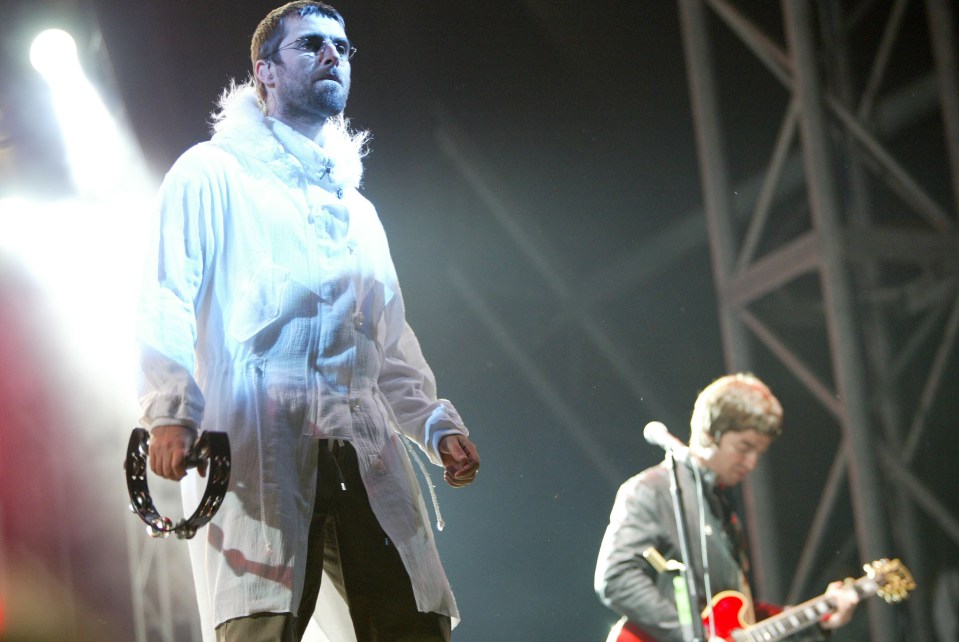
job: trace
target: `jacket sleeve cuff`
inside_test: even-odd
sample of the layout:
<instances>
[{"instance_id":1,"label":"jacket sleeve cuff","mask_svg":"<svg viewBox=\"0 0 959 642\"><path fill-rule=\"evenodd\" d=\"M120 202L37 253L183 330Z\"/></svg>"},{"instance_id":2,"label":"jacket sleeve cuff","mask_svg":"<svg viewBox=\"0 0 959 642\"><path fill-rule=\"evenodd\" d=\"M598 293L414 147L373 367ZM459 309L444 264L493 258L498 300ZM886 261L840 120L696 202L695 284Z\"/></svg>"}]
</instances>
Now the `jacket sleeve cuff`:
<instances>
[{"instance_id":1,"label":"jacket sleeve cuff","mask_svg":"<svg viewBox=\"0 0 959 642\"><path fill-rule=\"evenodd\" d=\"M194 422L189 420L173 418L168 418L160 417L152 420L147 427L152 432L153 429L161 426L172 425L179 425L191 429L194 433L198 433L198 429Z\"/></svg>"},{"instance_id":2,"label":"jacket sleeve cuff","mask_svg":"<svg viewBox=\"0 0 959 642\"><path fill-rule=\"evenodd\" d=\"M449 435L458 434L467 435L467 432L452 424L447 425L449 426L434 429L432 433L431 444L430 444L432 453L435 453L435 459L436 463L442 464L442 461L439 449L442 439Z\"/></svg>"},{"instance_id":3,"label":"jacket sleeve cuff","mask_svg":"<svg viewBox=\"0 0 959 642\"><path fill-rule=\"evenodd\" d=\"M428 452L430 458L436 465L443 465L439 450L440 443L444 437L453 434L469 435L469 431L465 426L454 408L447 402L440 400L440 404L426 421L426 429Z\"/></svg>"}]
</instances>

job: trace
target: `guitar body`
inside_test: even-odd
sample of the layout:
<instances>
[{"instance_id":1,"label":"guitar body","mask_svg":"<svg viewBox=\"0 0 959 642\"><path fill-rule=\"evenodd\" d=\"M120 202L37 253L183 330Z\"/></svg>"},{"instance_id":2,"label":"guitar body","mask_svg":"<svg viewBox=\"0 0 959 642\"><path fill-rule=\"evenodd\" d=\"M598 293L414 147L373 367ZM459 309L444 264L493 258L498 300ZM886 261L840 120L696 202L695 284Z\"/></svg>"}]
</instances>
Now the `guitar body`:
<instances>
[{"instance_id":1,"label":"guitar body","mask_svg":"<svg viewBox=\"0 0 959 642\"><path fill-rule=\"evenodd\" d=\"M714 636L730 642L734 639L731 636L733 631L745 628L755 623L748 599L743 594L736 591L728 590L715 595L712 602L713 622L715 629ZM703 614L704 631L710 631L709 608Z\"/></svg>"},{"instance_id":2,"label":"guitar body","mask_svg":"<svg viewBox=\"0 0 959 642\"><path fill-rule=\"evenodd\" d=\"M763 614L764 619L758 623L754 621L750 601L742 594L735 591L723 591L714 597L711 604L703 613L704 630L709 632L713 624L711 640L719 639L729 642L740 640L762 640L766 642L776 642L806 628L813 626L825 616L835 611L835 606L826 594L780 612L770 611ZM889 603L899 603L917 586L910 573L898 559L890 560L884 558L865 565L866 575L856 580L848 579L846 585L852 587L861 599L875 593ZM659 642L635 624L623 618L611 630L606 642ZM713 614L712 622L708 621L711 608ZM761 614L769 609L760 609Z\"/></svg>"},{"instance_id":3,"label":"guitar body","mask_svg":"<svg viewBox=\"0 0 959 642\"><path fill-rule=\"evenodd\" d=\"M627 619L623 618L613 627L607 639L607 642L657 642L657 640L647 635L644 631Z\"/></svg>"},{"instance_id":4,"label":"guitar body","mask_svg":"<svg viewBox=\"0 0 959 642\"><path fill-rule=\"evenodd\" d=\"M732 642L731 632L753 625L748 599L743 594L736 591L728 590L715 595L712 602L713 622L715 632L713 637ZM622 619L614 628L609 637L607 642L657 642L657 640L628 620ZM710 631L709 608L702 613L704 630Z\"/></svg>"}]
</instances>

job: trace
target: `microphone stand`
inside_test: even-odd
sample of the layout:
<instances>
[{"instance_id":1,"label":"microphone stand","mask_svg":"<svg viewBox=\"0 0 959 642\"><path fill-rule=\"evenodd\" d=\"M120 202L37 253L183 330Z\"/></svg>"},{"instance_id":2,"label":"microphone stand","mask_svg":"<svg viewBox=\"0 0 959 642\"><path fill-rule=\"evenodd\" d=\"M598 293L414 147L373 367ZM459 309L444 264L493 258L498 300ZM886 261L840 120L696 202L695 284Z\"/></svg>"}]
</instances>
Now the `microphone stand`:
<instances>
[{"instance_id":1,"label":"microphone stand","mask_svg":"<svg viewBox=\"0 0 959 642\"><path fill-rule=\"evenodd\" d=\"M702 622L699 616L699 599L695 579L693 575L691 548L688 537L688 530L674 454L672 450L666 448L666 461L670 474L670 489L679 537L680 551L684 568L682 572L686 586L686 594L688 598L688 612L683 615L681 606L677 603L680 624L683 631L684 638L692 642L705 642L705 634Z\"/></svg>"}]
</instances>

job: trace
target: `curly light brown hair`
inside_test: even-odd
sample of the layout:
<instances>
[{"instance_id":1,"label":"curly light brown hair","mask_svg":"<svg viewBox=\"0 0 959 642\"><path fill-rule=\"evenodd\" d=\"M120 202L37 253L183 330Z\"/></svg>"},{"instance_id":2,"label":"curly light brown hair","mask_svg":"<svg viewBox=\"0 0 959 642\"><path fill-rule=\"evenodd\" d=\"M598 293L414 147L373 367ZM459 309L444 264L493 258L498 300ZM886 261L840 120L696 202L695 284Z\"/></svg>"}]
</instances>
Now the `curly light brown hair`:
<instances>
[{"instance_id":1,"label":"curly light brown hair","mask_svg":"<svg viewBox=\"0 0 959 642\"><path fill-rule=\"evenodd\" d=\"M783 410L779 401L762 381L750 373L738 373L720 377L707 386L697 397L692 414L690 444L705 447L719 442L724 433L752 430L776 440L782 433Z\"/></svg>"},{"instance_id":2,"label":"curly light brown hair","mask_svg":"<svg viewBox=\"0 0 959 642\"><path fill-rule=\"evenodd\" d=\"M262 19L255 30L251 42L251 61L254 69L258 60L270 60L276 64L282 64L275 54L286 34L285 19L292 15L302 18L312 15L321 15L336 20L345 30L345 21L336 9L322 2L310 0L295 0L273 10ZM254 75L254 80L261 105L265 104L267 94L265 86Z\"/></svg>"}]
</instances>

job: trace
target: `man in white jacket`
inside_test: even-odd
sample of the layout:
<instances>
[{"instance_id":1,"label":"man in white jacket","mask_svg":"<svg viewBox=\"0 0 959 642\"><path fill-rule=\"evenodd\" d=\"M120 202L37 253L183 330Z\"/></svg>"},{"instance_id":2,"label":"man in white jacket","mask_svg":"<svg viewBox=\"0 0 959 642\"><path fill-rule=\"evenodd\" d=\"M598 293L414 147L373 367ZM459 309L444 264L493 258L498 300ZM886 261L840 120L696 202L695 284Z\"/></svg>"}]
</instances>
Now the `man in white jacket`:
<instances>
[{"instance_id":1,"label":"man in white jacket","mask_svg":"<svg viewBox=\"0 0 959 642\"><path fill-rule=\"evenodd\" d=\"M403 440L409 438L445 470L444 479L453 487L473 482L481 460L453 404L437 397L434 377L405 318L404 305L384 231L373 207L359 192L365 134L352 134L343 115L350 86L352 49L340 14L323 3L297 1L274 10L259 24L252 41L253 80L223 93L212 139L187 151L172 167L161 188L138 314L143 422L151 431L150 466L158 476L181 481L185 506L196 506L205 485L183 462L200 428L229 433L233 462L229 492L216 516L189 544L205 640L295 640L301 638L313 613L322 576L347 603L357 640L448 640L459 614L439 559L425 507Z\"/></svg>"}]
</instances>

